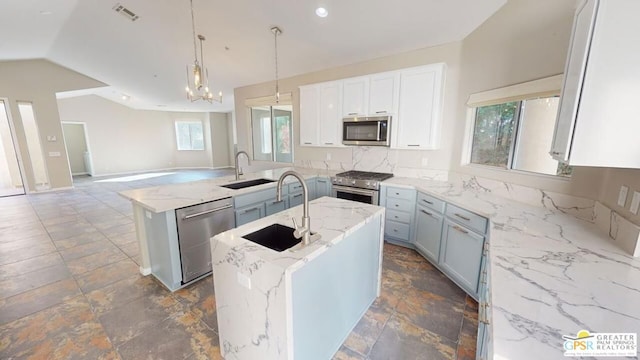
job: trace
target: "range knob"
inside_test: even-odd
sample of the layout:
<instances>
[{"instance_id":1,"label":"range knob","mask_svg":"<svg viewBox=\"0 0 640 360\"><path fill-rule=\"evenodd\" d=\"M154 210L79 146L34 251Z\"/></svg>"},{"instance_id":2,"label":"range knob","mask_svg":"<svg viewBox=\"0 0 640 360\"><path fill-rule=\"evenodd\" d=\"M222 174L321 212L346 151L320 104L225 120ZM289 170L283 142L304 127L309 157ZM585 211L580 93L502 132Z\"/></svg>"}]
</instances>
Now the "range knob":
<instances>
[{"instance_id":1,"label":"range knob","mask_svg":"<svg viewBox=\"0 0 640 360\"><path fill-rule=\"evenodd\" d=\"M372 181L371 183L371 187L373 188L377 187L377 183L376 181Z\"/></svg>"},{"instance_id":2,"label":"range knob","mask_svg":"<svg viewBox=\"0 0 640 360\"><path fill-rule=\"evenodd\" d=\"M351 180L351 185L356 185L356 180Z\"/></svg>"},{"instance_id":3,"label":"range knob","mask_svg":"<svg viewBox=\"0 0 640 360\"><path fill-rule=\"evenodd\" d=\"M369 181L367 181L366 184L367 187L370 187L371 186L371 182Z\"/></svg>"},{"instance_id":4,"label":"range knob","mask_svg":"<svg viewBox=\"0 0 640 360\"><path fill-rule=\"evenodd\" d=\"M337 181L338 183L342 183L342 178L338 178Z\"/></svg>"}]
</instances>

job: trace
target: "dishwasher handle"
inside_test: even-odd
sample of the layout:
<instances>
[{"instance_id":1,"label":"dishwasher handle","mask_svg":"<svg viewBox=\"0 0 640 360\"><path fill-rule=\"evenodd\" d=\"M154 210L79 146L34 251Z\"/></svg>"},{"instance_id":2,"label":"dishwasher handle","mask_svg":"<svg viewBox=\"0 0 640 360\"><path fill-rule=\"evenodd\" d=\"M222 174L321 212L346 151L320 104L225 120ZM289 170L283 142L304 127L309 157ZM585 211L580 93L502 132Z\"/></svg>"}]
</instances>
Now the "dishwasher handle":
<instances>
[{"instance_id":1,"label":"dishwasher handle","mask_svg":"<svg viewBox=\"0 0 640 360\"><path fill-rule=\"evenodd\" d=\"M204 215L223 210L228 209L234 207L230 204L225 206L207 210L185 216L182 217L183 220L186 220Z\"/></svg>"}]
</instances>

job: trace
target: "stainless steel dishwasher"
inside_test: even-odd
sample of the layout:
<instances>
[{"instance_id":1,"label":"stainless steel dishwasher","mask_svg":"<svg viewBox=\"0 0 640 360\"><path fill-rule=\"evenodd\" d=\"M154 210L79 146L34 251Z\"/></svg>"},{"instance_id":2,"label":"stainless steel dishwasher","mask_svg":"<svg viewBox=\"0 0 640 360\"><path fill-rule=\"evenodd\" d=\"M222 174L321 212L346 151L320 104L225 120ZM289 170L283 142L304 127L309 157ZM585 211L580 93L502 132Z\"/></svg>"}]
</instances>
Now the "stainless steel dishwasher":
<instances>
[{"instance_id":1,"label":"stainless steel dishwasher","mask_svg":"<svg viewBox=\"0 0 640 360\"><path fill-rule=\"evenodd\" d=\"M234 219L233 201L231 197L175 210L178 233L178 241L180 254L182 274L182 284L185 284L212 271L210 243L210 238L235 226Z\"/></svg>"}]
</instances>

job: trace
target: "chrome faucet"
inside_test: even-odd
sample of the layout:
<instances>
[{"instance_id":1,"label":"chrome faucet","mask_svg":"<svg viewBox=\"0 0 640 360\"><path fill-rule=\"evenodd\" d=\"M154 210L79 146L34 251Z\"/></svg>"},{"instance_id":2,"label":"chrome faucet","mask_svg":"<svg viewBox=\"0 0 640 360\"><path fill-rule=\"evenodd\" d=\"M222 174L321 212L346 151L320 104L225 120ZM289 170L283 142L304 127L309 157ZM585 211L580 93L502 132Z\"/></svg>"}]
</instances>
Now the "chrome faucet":
<instances>
[{"instance_id":1,"label":"chrome faucet","mask_svg":"<svg viewBox=\"0 0 640 360\"><path fill-rule=\"evenodd\" d=\"M235 179L238 180L239 180L240 175L242 175L242 171L240 167L239 166L239 161L238 163L239 157L239 155L243 154L247 157L248 163L248 165L251 165L251 160L248 153L244 151L238 151L235 155Z\"/></svg>"},{"instance_id":2,"label":"chrome faucet","mask_svg":"<svg viewBox=\"0 0 640 360\"><path fill-rule=\"evenodd\" d=\"M311 235L309 211L308 190L306 183L301 175L294 171L287 171L282 174L278 180L276 188L277 189L276 196L277 201L282 201L282 188L284 179L288 176L292 176L298 179L298 181L302 184L303 196L303 210L302 225L299 227L294 217L292 218L295 228L294 237L298 239L302 238L303 245L307 245L311 242L320 238L320 234Z\"/></svg>"}]
</instances>

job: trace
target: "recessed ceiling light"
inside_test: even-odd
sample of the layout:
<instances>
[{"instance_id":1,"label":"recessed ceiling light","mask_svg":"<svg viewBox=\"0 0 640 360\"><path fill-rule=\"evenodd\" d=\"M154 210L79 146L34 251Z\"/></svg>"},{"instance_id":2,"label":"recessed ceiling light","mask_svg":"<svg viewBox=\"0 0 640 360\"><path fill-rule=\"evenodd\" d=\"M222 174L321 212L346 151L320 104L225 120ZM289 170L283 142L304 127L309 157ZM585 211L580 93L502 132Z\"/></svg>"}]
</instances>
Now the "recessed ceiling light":
<instances>
[{"instance_id":1,"label":"recessed ceiling light","mask_svg":"<svg viewBox=\"0 0 640 360\"><path fill-rule=\"evenodd\" d=\"M130 96L125 94L122 94L121 98L123 99L121 100L128 101L130 98Z\"/></svg>"},{"instance_id":2,"label":"recessed ceiling light","mask_svg":"<svg viewBox=\"0 0 640 360\"><path fill-rule=\"evenodd\" d=\"M44 10L39 12L41 13L39 14L44 15L50 15L53 13L50 11Z\"/></svg>"},{"instance_id":3,"label":"recessed ceiling light","mask_svg":"<svg viewBox=\"0 0 640 360\"><path fill-rule=\"evenodd\" d=\"M323 18L327 16L328 14L328 12L326 8L322 7L318 7L315 11L316 15Z\"/></svg>"}]
</instances>

